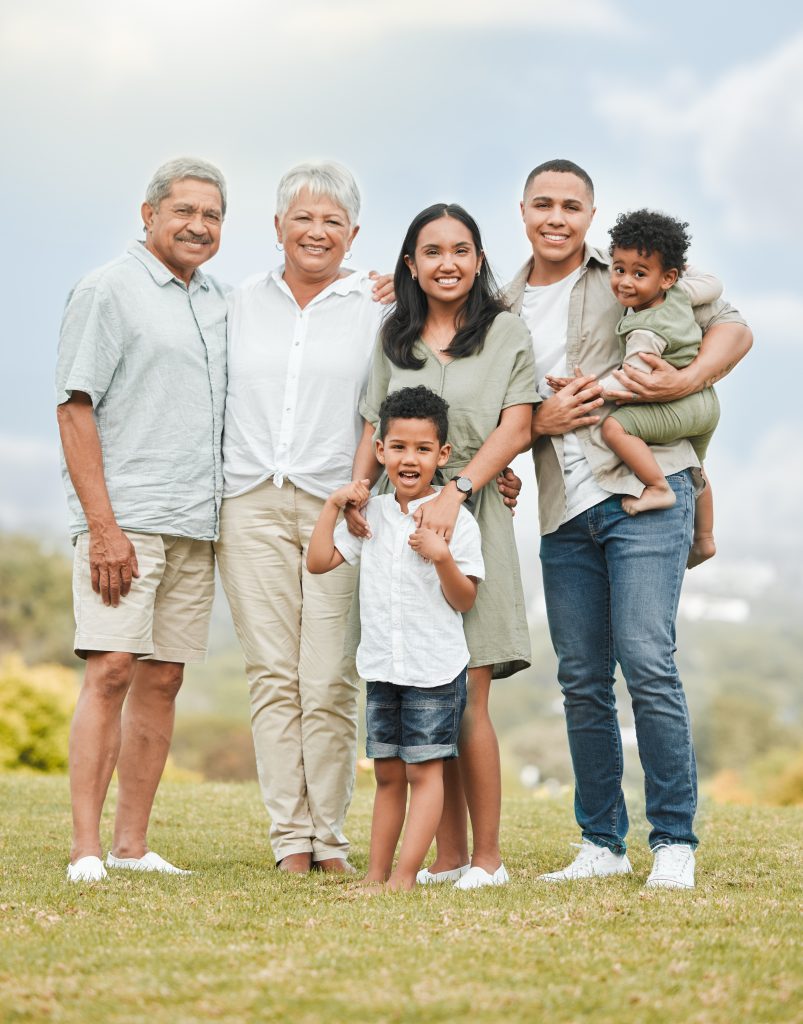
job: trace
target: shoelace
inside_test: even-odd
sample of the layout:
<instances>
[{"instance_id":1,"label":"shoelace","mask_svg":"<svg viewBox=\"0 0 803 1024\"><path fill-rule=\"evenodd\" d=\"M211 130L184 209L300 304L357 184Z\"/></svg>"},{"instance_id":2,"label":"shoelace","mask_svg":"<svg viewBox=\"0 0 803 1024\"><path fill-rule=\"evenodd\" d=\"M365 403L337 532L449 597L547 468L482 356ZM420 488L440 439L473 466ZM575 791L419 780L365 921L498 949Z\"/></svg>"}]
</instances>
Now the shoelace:
<instances>
[{"instance_id":1,"label":"shoelace","mask_svg":"<svg viewBox=\"0 0 803 1024\"><path fill-rule=\"evenodd\" d=\"M669 871L675 872L680 870L687 860L690 852L688 847L676 844L660 844L653 849L655 858L654 871L658 872Z\"/></svg>"},{"instance_id":2,"label":"shoelace","mask_svg":"<svg viewBox=\"0 0 803 1024\"><path fill-rule=\"evenodd\" d=\"M574 863L582 863L597 856L604 851L605 848L596 846L596 845L588 842L576 843L573 842L568 845L579 849L580 853L576 857Z\"/></svg>"}]
</instances>

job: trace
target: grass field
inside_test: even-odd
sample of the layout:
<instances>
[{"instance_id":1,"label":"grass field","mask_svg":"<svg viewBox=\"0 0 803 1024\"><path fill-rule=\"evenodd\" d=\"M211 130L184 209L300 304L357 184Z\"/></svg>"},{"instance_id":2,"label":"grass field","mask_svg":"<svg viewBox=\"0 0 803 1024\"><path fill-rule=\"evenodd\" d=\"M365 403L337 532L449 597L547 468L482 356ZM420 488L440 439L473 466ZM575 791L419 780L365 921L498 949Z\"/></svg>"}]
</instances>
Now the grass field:
<instances>
[{"instance_id":1,"label":"grass field","mask_svg":"<svg viewBox=\"0 0 803 1024\"><path fill-rule=\"evenodd\" d=\"M650 864L643 827L632 836L634 876L555 887L535 882L537 873L560 865L574 852L566 845L574 836L570 799L516 798L504 803L504 848L512 885L465 894L441 886L403 895L365 897L339 879L282 875L273 869L256 785L163 783L150 830L152 847L195 872L189 879L115 872L104 885L69 885L64 876L70 824L66 778L0 774L2 833L0 901L0 1021L177 1024L207 1021L324 1022L550 1022L733 1024L803 1021L801 975L800 809L702 807L697 889L691 893L647 891L642 886ZM360 786L348 822L357 867L366 863L371 790Z\"/></svg>"}]
</instances>

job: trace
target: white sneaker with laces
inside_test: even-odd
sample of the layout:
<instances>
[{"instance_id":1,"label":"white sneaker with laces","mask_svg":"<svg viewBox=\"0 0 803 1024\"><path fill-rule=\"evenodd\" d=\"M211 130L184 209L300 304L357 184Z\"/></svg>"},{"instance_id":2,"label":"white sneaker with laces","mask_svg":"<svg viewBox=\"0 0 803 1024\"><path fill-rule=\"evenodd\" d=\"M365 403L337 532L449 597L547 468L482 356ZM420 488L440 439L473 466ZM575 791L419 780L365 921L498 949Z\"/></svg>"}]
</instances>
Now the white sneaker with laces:
<instances>
[{"instance_id":1,"label":"white sneaker with laces","mask_svg":"<svg viewBox=\"0 0 803 1024\"><path fill-rule=\"evenodd\" d=\"M75 862L68 865L67 872L67 877L70 882L97 882L106 879L107 873L100 858L95 855L82 857Z\"/></svg>"},{"instance_id":2,"label":"white sneaker with laces","mask_svg":"<svg viewBox=\"0 0 803 1024\"><path fill-rule=\"evenodd\" d=\"M459 868L438 872L430 872L428 868L424 868L419 871L416 876L416 881L418 885L423 885L444 883L450 881L454 882L463 877L470 870L470 863Z\"/></svg>"},{"instance_id":3,"label":"white sneaker with laces","mask_svg":"<svg viewBox=\"0 0 803 1024\"><path fill-rule=\"evenodd\" d=\"M654 861L652 870L645 884L649 888L684 889L691 889L695 887L695 857L694 852L688 844L660 844L653 849Z\"/></svg>"},{"instance_id":4,"label":"white sneaker with laces","mask_svg":"<svg viewBox=\"0 0 803 1024\"><path fill-rule=\"evenodd\" d=\"M454 888L460 890L469 890L489 886L500 886L509 883L509 876L504 865L503 863L495 872L490 873L478 866L471 866L461 878L454 883Z\"/></svg>"},{"instance_id":5,"label":"white sneaker with laces","mask_svg":"<svg viewBox=\"0 0 803 1024\"><path fill-rule=\"evenodd\" d=\"M572 846L578 847L580 851L573 862L564 869L538 876L540 880L555 882L628 874L633 870L626 854L617 855L607 847L597 845L585 839L580 844L572 843Z\"/></svg>"},{"instance_id":6,"label":"white sneaker with laces","mask_svg":"<svg viewBox=\"0 0 803 1024\"><path fill-rule=\"evenodd\" d=\"M109 851L106 860L106 866L110 868L183 875L191 875L191 871L179 868L170 863L153 851L149 851L142 858L117 858Z\"/></svg>"}]
</instances>

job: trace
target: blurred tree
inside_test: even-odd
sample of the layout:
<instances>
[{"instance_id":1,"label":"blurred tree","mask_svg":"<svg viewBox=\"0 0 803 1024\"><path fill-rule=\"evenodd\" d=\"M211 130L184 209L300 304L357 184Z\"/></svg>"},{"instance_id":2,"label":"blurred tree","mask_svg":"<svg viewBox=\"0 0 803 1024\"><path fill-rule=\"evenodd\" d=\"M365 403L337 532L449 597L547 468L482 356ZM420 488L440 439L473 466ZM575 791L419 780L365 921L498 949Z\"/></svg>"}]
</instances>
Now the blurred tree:
<instances>
[{"instance_id":1,"label":"blurred tree","mask_svg":"<svg viewBox=\"0 0 803 1024\"><path fill-rule=\"evenodd\" d=\"M0 534L0 653L19 650L27 662L56 662L63 665L76 666L77 662L72 647L74 628L71 601L71 563L65 556L56 552L46 552L36 540L20 536Z\"/></svg>"}]
</instances>

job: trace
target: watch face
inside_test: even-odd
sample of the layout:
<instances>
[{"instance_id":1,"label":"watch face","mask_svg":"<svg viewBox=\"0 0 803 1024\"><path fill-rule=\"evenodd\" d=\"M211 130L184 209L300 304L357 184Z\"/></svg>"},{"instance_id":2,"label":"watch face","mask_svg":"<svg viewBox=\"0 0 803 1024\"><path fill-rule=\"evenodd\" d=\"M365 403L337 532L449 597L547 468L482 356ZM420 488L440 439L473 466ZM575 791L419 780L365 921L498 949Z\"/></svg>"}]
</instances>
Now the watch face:
<instances>
[{"instance_id":1,"label":"watch face","mask_svg":"<svg viewBox=\"0 0 803 1024\"><path fill-rule=\"evenodd\" d=\"M459 491L468 494L472 492L472 485L468 478L462 477L458 477L454 480Z\"/></svg>"}]
</instances>

